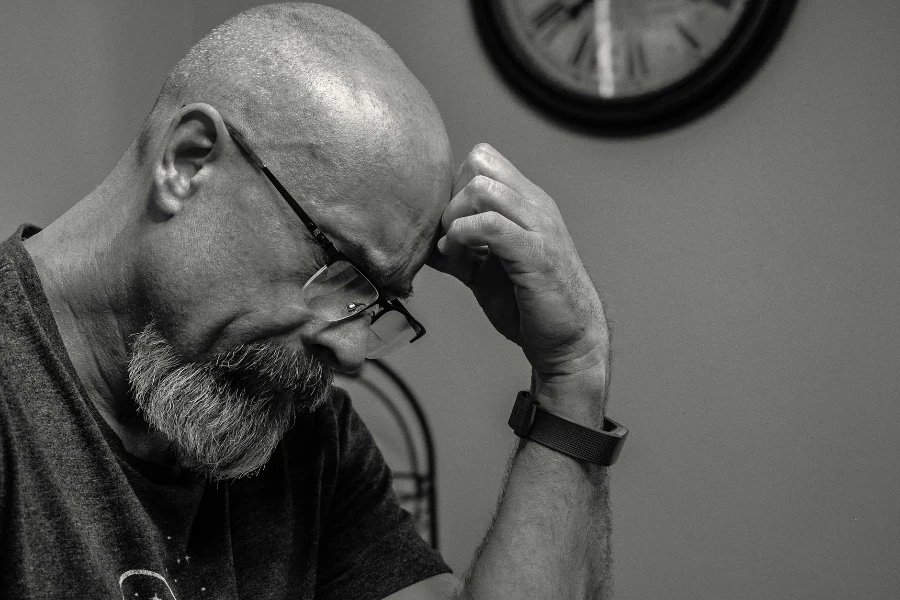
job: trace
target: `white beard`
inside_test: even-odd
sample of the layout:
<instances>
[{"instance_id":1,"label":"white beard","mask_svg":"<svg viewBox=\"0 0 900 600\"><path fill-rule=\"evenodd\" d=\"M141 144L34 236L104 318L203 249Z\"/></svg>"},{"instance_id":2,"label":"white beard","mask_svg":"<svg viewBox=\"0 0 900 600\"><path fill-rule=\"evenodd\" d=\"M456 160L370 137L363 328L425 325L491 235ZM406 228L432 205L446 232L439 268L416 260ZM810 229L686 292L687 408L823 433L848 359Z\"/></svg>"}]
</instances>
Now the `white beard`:
<instances>
[{"instance_id":1,"label":"white beard","mask_svg":"<svg viewBox=\"0 0 900 600\"><path fill-rule=\"evenodd\" d=\"M241 346L208 362L184 362L152 322L135 336L128 367L131 390L137 406L150 426L171 441L179 465L201 473L214 480L232 479L255 474L267 463L278 443L291 427L298 411L313 411L326 400L332 383L332 372L312 356L272 342L262 342Z\"/></svg>"}]
</instances>

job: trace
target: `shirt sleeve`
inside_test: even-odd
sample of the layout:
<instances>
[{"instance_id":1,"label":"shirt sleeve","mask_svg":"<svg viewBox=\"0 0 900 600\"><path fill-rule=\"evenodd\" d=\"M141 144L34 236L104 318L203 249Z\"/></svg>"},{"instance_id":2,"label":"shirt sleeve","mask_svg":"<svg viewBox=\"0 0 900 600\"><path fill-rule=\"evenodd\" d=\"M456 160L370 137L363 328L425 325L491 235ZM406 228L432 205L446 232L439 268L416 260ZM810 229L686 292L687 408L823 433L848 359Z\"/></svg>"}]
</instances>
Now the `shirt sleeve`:
<instances>
[{"instance_id":1,"label":"shirt sleeve","mask_svg":"<svg viewBox=\"0 0 900 600\"><path fill-rule=\"evenodd\" d=\"M337 390L333 398L338 444L337 472L333 492L323 523L316 598L367 600L381 599L406 587L433 576L451 571L439 554L420 537L409 514L401 508L392 488L392 475L370 433L352 405L345 392Z\"/></svg>"},{"instance_id":2,"label":"shirt sleeve","mask_svg":"<svg viewBox=\"0 0 900 600\"><path fill-rule=\"evenodd\" d=\"M0 371L0 537L5 534L7 502L6 498L7 494L7 489L11 487L7 480L12 472L7 463L9 453L6 446L11 443L11 436L9 431L6 393L4 388L5 384L2 371Z\"/></svg>"}]
</instances>

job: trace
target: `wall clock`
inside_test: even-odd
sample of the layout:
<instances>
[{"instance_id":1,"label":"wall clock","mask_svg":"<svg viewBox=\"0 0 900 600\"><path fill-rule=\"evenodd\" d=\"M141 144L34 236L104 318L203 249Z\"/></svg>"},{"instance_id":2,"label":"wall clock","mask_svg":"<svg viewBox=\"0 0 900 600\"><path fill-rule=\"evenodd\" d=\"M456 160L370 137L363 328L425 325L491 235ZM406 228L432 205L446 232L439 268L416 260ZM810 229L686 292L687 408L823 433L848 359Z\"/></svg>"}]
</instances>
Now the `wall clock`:
<instances>
[{"instance_id":1,"label":"wall clock","mask_svg":"<svg viewBox=\"0 0 900 600\"><path fill-rule=\"evenodd\" d=\"M779 38L797 1L791 0L472 0L472 6L483 43L498 69L525 98L554 117L579 128L610 135L650 133L678 125L715 107L740 87L755 72Z\"/></svg>"}]
</instances>

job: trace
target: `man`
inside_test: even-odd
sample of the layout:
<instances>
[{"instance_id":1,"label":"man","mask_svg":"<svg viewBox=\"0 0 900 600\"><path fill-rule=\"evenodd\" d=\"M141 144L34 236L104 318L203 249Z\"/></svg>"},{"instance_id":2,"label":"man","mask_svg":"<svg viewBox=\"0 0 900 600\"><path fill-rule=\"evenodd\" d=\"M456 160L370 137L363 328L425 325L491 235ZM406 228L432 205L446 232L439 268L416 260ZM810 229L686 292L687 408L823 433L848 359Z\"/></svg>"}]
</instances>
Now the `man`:
<instances>
[{"instance_id":1,"label":"man","mask_svg":"<svg viewBox=\"0 0 900 600\"><path fill-rule=\"evenodd\" d=\"M357 372L366 357L381 355L420 336L423 329L401 304L417 271L426 263L468 284L497 331L519 344L533 367L530 395L547 411L594 430L602 429L609 376L608 335L602 306L552 200L489 145L477 145L454 175L446 132L430 97L381 39L347 15L315 5L271 5L242 13L202 39L174 69L136 140L101 186L44 230L24 226L0 250L0 597L183 598L600 598L609 594L609 519L606 469L524 439L514 458L496 518L463 584L423 542L391 494L388 469L343 392L330 388L330 372Z\"/></svg>"}]
</instances>

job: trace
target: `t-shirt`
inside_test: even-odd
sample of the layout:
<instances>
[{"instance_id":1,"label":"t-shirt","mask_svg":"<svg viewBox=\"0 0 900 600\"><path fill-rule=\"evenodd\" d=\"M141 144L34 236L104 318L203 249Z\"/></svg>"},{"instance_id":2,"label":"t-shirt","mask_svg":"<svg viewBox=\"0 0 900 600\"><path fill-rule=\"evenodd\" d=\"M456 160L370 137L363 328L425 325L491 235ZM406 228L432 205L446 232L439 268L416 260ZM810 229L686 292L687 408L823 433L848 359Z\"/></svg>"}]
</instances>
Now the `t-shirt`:
<instances>
[{"instance_id":1,"label":"t-shirt","mask_svg":"<svg viewBox=\"0 0 900 600\"><path fill-rule=\"evenodd\" d=\"M417 533L409 514L401 509L392 490L391 474L374 442L345 393L337 388L326 405L310 415L300 416L259 475L228 482L212 483L189 471L154 464L131 456L91 403L66 352L33 262L21 242L39 229L25 225L0 247L0 598L179 600L293 598L378 599L450 569Z\"/></svg>"}]
</instances>

